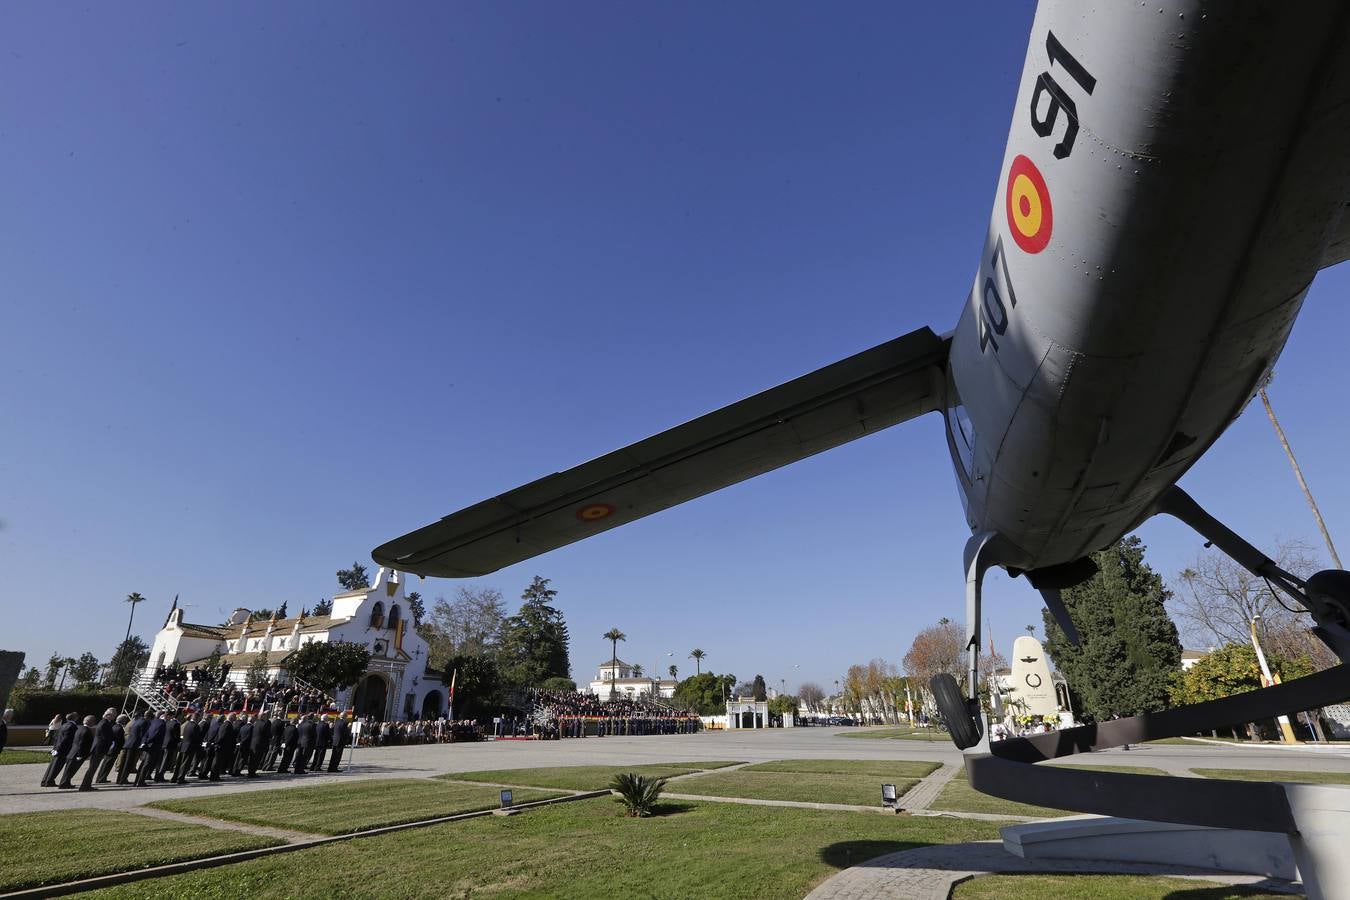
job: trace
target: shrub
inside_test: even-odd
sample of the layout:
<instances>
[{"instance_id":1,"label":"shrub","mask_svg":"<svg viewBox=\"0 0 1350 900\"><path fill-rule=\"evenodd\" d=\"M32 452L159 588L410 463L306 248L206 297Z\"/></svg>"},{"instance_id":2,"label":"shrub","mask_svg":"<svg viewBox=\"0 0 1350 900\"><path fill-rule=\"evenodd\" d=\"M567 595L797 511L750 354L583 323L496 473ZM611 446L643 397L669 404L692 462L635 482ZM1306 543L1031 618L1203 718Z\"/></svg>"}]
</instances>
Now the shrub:
<instances>
[{"instance_id":1,"label":"shrub","mask_svg":"<svg viewBox=\"0 0 1350 900\"><path fill-rule=\"evenodd\" d=\"M651 815L660 797L666 782L665 778L650 778L634 773L622 773L614 775L609 788L619 795L630 817L645 817Z\"/></svg>"}]
</instances>

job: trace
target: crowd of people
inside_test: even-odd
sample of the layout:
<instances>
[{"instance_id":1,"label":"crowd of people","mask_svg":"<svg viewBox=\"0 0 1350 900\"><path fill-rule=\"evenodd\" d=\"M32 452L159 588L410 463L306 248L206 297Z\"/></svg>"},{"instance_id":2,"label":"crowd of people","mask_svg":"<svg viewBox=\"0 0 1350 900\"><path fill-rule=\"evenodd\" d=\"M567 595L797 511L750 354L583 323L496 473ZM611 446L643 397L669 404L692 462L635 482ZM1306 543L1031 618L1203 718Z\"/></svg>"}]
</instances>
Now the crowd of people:
<instances>
[{"instance_id":1,"label":"crowd of people","mask_svg":"<svg viewBox=\"0 0 1350 900\"><path fill-rule=\"evenodd\" d=\"M360 721L358 746L381 746L448 743L483 740L483 730L474 719L450 720L444 717L409 721L386 721L368 717Z\"/></svg>"},{"instance_id":2,"label":"crowd of people","mask_svg":"<svg viewBox=\"0 0 1350 900\"><path fill-rule=\"evenodd\" d=\"M531 710L523 722L511 722L511 731L519 736L522 727L527 735L543 739L556 739L588 736L682 734L700 731L701 720L695 711L671 707L644 695L635 697L626 695L612 699L603 699L598 695L577 691L566 692L537 689L530 693Z\"/></svg>"},{"instance_id":3,"label":"crowd of people","mask_svg":"<svg viewBox=\"0 0 1350 900\"><path fill-rule=\"evenodd\" d=\"M310 713L273 718L265 709L257 713L223 712L214 715L191 709L175 712L139 711L130 716L111 707L100 717L75 713L55 717L49 729L52 756L41 781L41 786L76 790L74 780L87 763L78 791L96 791L95 784L109 784L115 773L115 784L142 787L151 782L185 784L188 777L219 782L223 776L256 778L260 771L301 774L323 770L336 774L351 739L351 726L345 717Z\"/></svg>"},{"instance_id":4,"label":"crowd of people","mask_svg":"<svg viewBox=\"0 0 1350 900\"><path fill-rule=\"evenodd\" d=\"M274 679L259 681L250 686L242 686L228 679L230 663L223 663L215 669L198 666L188 670L178 664L157 667L153 677L160 689L179 705L200 712L231 712L253 715L265 710L274 715L320 713L333 711L334 698L315 689L304 689L290 683L283 684Z\"/></svg>"}]
</instances>

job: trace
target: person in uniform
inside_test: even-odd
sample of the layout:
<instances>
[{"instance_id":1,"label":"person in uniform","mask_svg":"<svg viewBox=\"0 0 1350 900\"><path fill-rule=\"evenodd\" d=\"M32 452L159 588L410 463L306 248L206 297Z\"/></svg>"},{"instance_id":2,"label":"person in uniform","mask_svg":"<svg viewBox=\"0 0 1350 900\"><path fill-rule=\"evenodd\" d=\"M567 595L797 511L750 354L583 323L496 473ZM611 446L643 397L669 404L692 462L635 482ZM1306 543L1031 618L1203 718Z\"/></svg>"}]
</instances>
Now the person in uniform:
<instances>
[{"instance_id":1,"label":"person in uniform","mask_svg":"<svg viewBox=\"0 0 1350 900\"><path fill-rule=\"evenodd\" d=\"M281 751L284 737L285 723L281 717L271 722L269 747L264 764L262 768L266 770L275 770Z\"/></svg>"},{"instance_id":2,"label":"person in uniform","mask_svg":"<svg viewBox=\"0 0 1350 900\"><path fill-rule=\"evenodd\" d=\"M170 714L166 721L166 730L162 744L163 750L160 762L154 775L154 780L158 783L165 781L164 774L168 770L171 781L174 775L181 739L181 727L180 714Z\"/></svg>"},{"instance_id":3,"label":"person in uniform","mask_svg":"<svg viewBox=\"0 0 1350 900\"><path fill-rule=\"evenodd\" d=\"M112 742L100 765L95 781L100 784L108 784L111 771L118 754L124 748L126 737L125 728L131 718L124 713L118 715L112 725Z\"/></svg>"},{"instance_id":4,"label":"person in uniform","mask_svg":"<svg viewBox=\"0 0 1350 900\"><path fill-rule=\"evenodd\" d=\"M163 743L167 727L166 720L168 712L161 712L149 720L140 740L141 760L134 785L142 788L156 771L163 754Z\"/></svg>"},{"instance_id":5,"label":"person in uniform","mask_svg":"<svg viewBox=\"0 0 1350 900\"><path fill-rule=\"evenodd\" d=\"M212 717L209 725L206 730L204 741L203 755L199 764L200 772L199 778L206 778L212 781L219 781L215 766L220 733L224 725L224 717L217 715Z\"/></svg>"},{"instance_id":6,"label":"person in uniform","mask_svg":"<svg viewBox=\"0 0 1350 900\"><path fill-rule=\"evenodd\" d=\"M137 711L126 730L125 737L125 743L116 781L117 785L126 785L136 770L136 765L139 760L141 739L147 724L143 711Z\"/></svg>"},{"instance_id":7,"label":"person in uniform","mask_svg":"<svg viewBox=\"0 0 1350 900\"><path fill-rule=\"evenodd\" d=\"M185 784L187 776L192 769L197 765L201 753L202 737L200 728L198 724L199 714L194 711L189 715L187 720L181 727L180 732L177 763L173 773L173 782L177 784Z\"/></svg>"},{"instance_id":8,"label":"person in uniform","mask_svg":"<svg viewBox=\"0 0 1350 900\"><path fill-rule=\"evenodd\" d=\"M219 775L228 773L233 763L237 747L238 727L236 723L237 714L232 712L226 716L220 728L217 739L212 780L219 780Z\"/></svg>"},{"instance_id":9,"label":"person in uniform","mask_svg":"<svg viewBox=\"0 0 1350 900\"><path fill-rule=\"evenodd\" d=\"M269 712L263 711L257 717L254 723L248 750L247 777L252 778L257 777L257 771L267 753L271 737L271 727Z\"/></svg>"},{"instance_id":10,"label":"person in uniform","mask_svg":"<svg viewBox=\"0 0 1350 900\"><path fill-rule=\"evenodd\" d=\"M236 750L233 762L230 769L230 774L235 777L239 777L251 754L251 741L254 728L254 718L246 714L241 716L236 738Z\"/></svg>"},{"instance_id":11,"label":"person in uniform","mask_svg":"<svg viewBox=\"0 0 1350 900\"><path fill-rule=\"evenodd\" d=\"M52 758L40 783L44 787L55 787L57 778L64 767L73 745L75 735L79 728L78 721L78 713L73 712L68 714L53 738Z\"/></svg>"},{"instance_id":12,"label":"person in uniform","mask_svg":"<svg viewBox=\"0 0 1350 900\"><path fill-rule=\"evenodd\" d=\"M94 726L98 721L97 717L89 714L77 728L67 757L65 769L60 781L56 786L61 789L75 789L72 779L84 761L88 759L91 752L94 739Z\"/></svg>"},{"instance_id":13,"label":"person in uniform","mask_svg":"<svg viewBox=\"0 0 1350 900\"><path fill-rule=\"evenodd\" d=\"M6 708L0 716L0 753L2 753L7 743L8 727L13 720L14 712L13 708Z\"/></svg>"},{"instance_id":14,"label":"person in uniform","mask_svg":"<svg viewBox=\"0 0 1350 900\"><path fill-rule=\"evenodd\" d=\"M305 774L310 759L314 749L317 737L317 731L312 714L305 714L297 730L297 752L295 764L295 774Z\"/></svg>"},{"instance_id":15,"label":"person in uniform","mask_svg":"<svg viewBox=\"0 0 1350 900\"><path fill-rule=\"evenodd\" d=\"M288 717L284 727L283 742L283 752L278 772L285 773L291 770L295 754L298 735L298 729L294 720Z\"/></svg>"},{"instance_id":16,"label":"person in uniform","mask_svg":"<svg viewBox=\"0 0 1350 900\"><path fill-rule=\"evenodd\" d=\"M332 774L338 771L341 758L350 738L350 727L345 715L339 715L332 728L332 733L330 741L332 750L329 761L328 770Z\"/></svg>"},{"instance_id":17,"label":"person in uniform","mask_svg":"<svg viewBox=\"0 0 1350 900\"><path fill-rule=\"evenodd\" d=\"M313 763L311 767L314 771L322 770L326 753L331 744L332 732L329 715L323 715L318 723L316 731L316 743Z\"/></svg>"},{"instance_id":18,"label":"person in uniform","mask_svg":"<svg viewBox=\"0 0 1350 900\"><path fill-rule=\"evenodd\" d=\"M83 792L94 791L93 782L104 759L114 751L115 733L114 729L117 712L116 708L108 708L101 719L96 720L92 745L89 758L89 764L78 790Z\"/></svg>"}]
</instances>

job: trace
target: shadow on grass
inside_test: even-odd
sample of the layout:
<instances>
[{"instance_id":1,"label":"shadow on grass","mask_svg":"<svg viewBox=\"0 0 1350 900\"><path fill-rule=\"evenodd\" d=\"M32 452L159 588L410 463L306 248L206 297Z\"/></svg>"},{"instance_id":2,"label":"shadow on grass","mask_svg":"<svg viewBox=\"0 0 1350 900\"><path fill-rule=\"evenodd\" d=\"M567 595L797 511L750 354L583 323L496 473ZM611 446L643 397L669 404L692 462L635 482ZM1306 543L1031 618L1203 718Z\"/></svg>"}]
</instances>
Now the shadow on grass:
<instances>
[{"instance_id":1,"label":"shadow on grass","mask_svg":"<svg viewBox=\"0 0 1350 900\"><path fill-rule=\"evenodd\" d=\"M673 802L666 801L660 803L654 807L651 813L651 817L662 817L676 815L694 810L696 807L693 803Z\"/></svg>"},{"instance_id":2,"label":"shadow on grass","mask_svg":"<svg viewBox=\"0 0 1350 900\"><path fill-rule=\"evenodd\" d=\"M880 840L839 841L823 848L818 852L821 861L837 869L844 869L861 864L879 856L920 847L927 844L912 842Z\"/></svg>"}]
</instances>

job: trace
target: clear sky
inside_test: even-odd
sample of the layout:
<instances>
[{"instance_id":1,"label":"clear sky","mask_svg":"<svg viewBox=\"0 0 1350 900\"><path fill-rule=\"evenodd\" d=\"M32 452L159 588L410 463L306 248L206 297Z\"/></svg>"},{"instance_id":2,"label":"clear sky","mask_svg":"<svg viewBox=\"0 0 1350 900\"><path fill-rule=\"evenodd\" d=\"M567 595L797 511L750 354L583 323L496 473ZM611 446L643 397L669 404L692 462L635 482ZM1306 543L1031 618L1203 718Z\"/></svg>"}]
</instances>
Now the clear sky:
<instances>
[{"instance_id":1,"label":"clear sky","mask_svg":"<svg viewBox=\"0 0 1350 900\"><path fill-rule=\"evenodd\" d=\"M0 38L0 341L0 557L5 564L0 647L107 658L125 632L129 591L144 593L135 630L150 639L177 593L190 621L218 622L234 606L309 605L337 589L333 573L381 542L473 502L595 456L920 326L953 327L984 237L1032 15L1031 4L752 4L488 3L360 5L327 3L139 5L12 5ZM960 551L967 536L937 417L926 418L482 579L514 600L535 573L551 578L571 629L575 673L584 681L609 650L600 635L614 625L630 635L621 656L663 670L702 646L714 670L831 685L851 662L901 658L918 628L963 613ZM1345 267L1318 276L1271 392L1335 535L1350 515L1350 491L1339 462L1350 438L1342 397L1350 276ZM1260 406L1253 406L1183 482L1201 502L1259 542L1317 533ZM1040 610L1028 585L995 575L986 605L1003 651ZM1171 578L1201 547L1182 525L1159 521L1142 529L1154 566ZM454 581L426 580L426 597L453 593Z\"/></svg>"}]
</instances>

